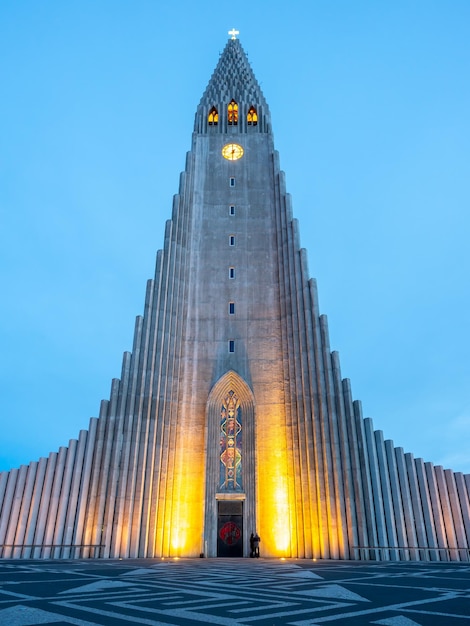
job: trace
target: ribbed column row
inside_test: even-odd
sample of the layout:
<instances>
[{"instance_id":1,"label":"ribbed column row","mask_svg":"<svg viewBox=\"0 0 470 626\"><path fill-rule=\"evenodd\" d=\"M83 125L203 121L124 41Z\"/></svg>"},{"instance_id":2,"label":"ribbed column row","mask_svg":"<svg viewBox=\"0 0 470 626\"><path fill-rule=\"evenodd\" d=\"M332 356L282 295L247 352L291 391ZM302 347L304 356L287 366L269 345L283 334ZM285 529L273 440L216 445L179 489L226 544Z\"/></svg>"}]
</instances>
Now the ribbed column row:
<instances>
[{"instance_id":1,"label":"ribbed column row","mask_svg":"<svg viewBox=\"0 0 470 626\"><path fill-rule=\"evenodd\" d=\"M309 281L305 252L299 249L297 223L293 220L289 197L286 193L283 173L278 170L278 158L276 153L274 167L279 201L275 203L280 287L285 386L285 418L289 465L293 488L289 495L293 513L291 521L292 555L303 557L341 558L467 560L470 535L469 479L406 454L389 440L384 441L382 431L374 431L371 419L362 419L360 403L353 402L349 381L341 379L338 354L330 352L326 317L319 314L315 282Z\"/></svg>"},{"instance_id":2,"label":"ribbed column row","mask_svg":"<svg viewBox=\"0 0 470 626\"><path fill-rule=\"evenodd\" d=\"M48 458L42 458L37 462L0 474L0 493L1 499L0 522L0 556L7 558L68 558L81 555L83 548L81 535L79 497L86 488L88 478L87 467L84 463L85 450L93 445L94 428L91 422L89 431L81 431L79 440L71 440L68 447L61 447L58 453L51 453Z\"/></svg>"}]
</instances>

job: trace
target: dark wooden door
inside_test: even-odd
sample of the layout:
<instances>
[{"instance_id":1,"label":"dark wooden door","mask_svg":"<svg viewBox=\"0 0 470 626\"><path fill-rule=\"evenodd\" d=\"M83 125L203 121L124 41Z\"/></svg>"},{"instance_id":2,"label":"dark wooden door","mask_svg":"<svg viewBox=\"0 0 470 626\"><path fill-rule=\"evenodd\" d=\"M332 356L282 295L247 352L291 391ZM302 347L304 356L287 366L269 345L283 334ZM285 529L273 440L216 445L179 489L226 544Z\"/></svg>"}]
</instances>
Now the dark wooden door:
<instances>
[{"instance_id":1,"label":"dark wooden door","mask_svg":"<svg viewBox=\"0 0 470 626\"><path fill-rule=\"evenodd\" d=\"M218 501L217 549L217 556L222 557L243 557L243 501Z\"/></svg>"}]
</instances>

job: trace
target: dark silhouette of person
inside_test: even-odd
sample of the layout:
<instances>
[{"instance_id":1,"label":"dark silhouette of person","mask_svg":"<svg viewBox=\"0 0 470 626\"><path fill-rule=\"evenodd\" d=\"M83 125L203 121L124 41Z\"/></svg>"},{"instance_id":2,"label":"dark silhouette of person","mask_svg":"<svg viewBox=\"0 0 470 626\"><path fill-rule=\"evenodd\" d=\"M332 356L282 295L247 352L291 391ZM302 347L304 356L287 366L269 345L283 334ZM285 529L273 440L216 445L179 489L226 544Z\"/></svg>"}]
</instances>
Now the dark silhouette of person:
<instances>
[{"instance_id":1,"label":"dark silhouette of person","mask_svg":"<svg viewBox=\"0 0 470 626\"><path fill-rule=\"evenodd\" d=\"M255 555L254 550L254 533L252 532L250 536L250 556L252 559Z\"/></svg>"},{"instance_id":2,"label":"dark silhouette of person","mask_svg":"<svg viewBox=\"0 0 470 626\"><path fill-rule=\"evenodd\" d=\"M254 535L252 535L253 539L253 555L257 558L259 558L260 554L259 545L261 540L257 532L256 531ZM251 543L251 537L250 539L250 545Z\"/></svg>"}]
</instances>

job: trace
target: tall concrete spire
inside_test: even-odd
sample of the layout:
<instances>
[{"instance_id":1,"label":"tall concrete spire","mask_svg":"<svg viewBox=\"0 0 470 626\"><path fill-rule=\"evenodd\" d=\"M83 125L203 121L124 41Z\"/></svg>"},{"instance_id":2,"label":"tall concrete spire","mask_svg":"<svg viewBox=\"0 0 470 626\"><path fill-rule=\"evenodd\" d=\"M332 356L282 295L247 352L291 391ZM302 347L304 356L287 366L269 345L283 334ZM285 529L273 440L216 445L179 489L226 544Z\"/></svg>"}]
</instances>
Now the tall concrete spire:
<instances>
[{"instance_id":1,"label":"tall concrete spire","mask_svg":"<svg viewBox=\"0 0 470 626\"><path fill-rule=\"evenodd\" d=\"M271 128L269 108L241 44L239 39L229 39L221 55L218 63L198 106L195 123L195 130L200 133L207 129L208 115L211 109L215 108L219 115L218 132L227 132L228 129L226 111L227 104L233 99L240 108L247 112L254 106L258 117L257 132L269 132ZM230 128L231 132L246 132L246 118L240 115L239 124Z\"/></svg>"},{"instance_id":2,"label":"tall concrete spire","mask_svg":"<svg viewBox=\"0 0 470 626\"><path fill-rule=\"evenodd\" d=\"M268 109L264 96L252 70L239 39L229 39L206 89L200 101L200 105L212 106L214 102L228 102L233 98L239 103L261 105Z\"/></svg>"},{"instance_id":3,"label":"tall concrete spire","mask_svg":"<svg viewBox=\"0 0 470 626\"><path fill-rule=\"evenodd\" d=\"M137 318L132 353L124 353L121 378L112 381L110 398L101 403L99 418L92 418L89 429L49 457L0 475L0 556L34 558L197 556L248 556L250 532L259 531L263 556L347 559L469 560L470 531L470 478L405 454L363 417L359 401L353 401L350 381L341 377L338 353L330 351L327 319L319 311L315 280L309 278L305 250L300 248L298 228L271 131L269 110L238 39L229 40L197 110L191 145L166 227L163 249L158 252L154 278L148 281L143 315Z\"/></svg>"}]
</instances>

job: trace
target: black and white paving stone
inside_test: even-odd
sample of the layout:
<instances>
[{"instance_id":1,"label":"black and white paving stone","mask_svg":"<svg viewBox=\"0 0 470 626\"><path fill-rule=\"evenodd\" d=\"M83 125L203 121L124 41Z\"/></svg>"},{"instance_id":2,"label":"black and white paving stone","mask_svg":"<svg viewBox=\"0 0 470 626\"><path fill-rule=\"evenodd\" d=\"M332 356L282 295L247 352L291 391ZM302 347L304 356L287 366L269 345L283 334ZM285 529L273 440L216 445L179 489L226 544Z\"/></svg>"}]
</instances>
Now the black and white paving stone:
<instances>
[{"instance_id":1,"label":"black and white paving stone","mask_svg":"<svg viewBox=\"0 0 470 626\"><path fill-rule=\"evenodd\" d=\"M418 626L470 624L470 563L385 563L329 561L243 559L189 559L173 560L140 559L136 560L68 561L0 561L0 626L125 626L136 625L159 626L204 624L266 626L285 624L300 626L319 624Z\"/></svg>"}]
</instances>

